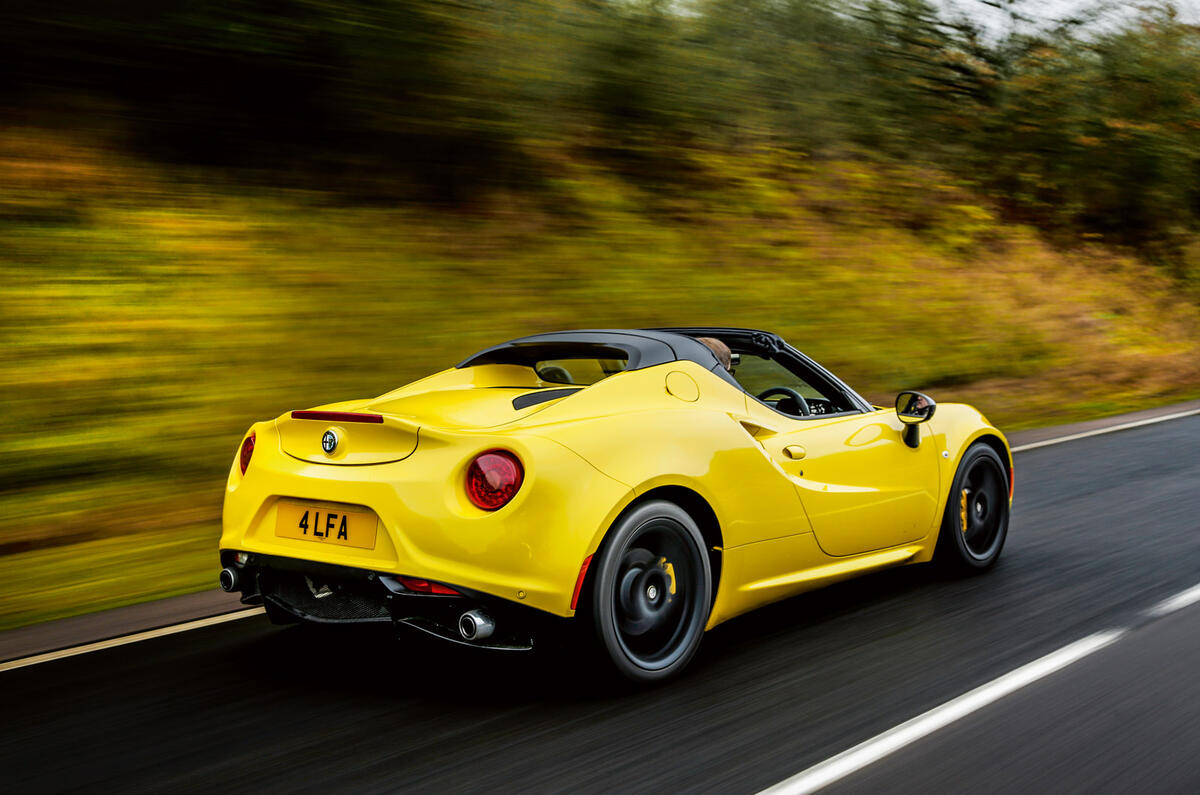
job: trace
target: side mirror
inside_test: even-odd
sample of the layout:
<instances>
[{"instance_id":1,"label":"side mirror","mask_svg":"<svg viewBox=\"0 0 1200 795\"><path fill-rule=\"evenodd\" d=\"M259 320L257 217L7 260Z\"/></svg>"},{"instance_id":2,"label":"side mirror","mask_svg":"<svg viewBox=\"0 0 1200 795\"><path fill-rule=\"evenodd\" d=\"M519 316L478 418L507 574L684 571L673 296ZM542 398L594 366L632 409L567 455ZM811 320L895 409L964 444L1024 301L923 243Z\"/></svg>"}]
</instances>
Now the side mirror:
<instances>
[{"instance_id":1,"label":"side mirror","mask_svg":"<svg viewBox=\"0 0 1200 795\"><path fill-rule=\"evenodd\" d=\"M934 415L936 408L936 402L928 396L922 393L914 391L905 391L898 395L896 401L896 411L899 419L905 424L904 441L909 447L914 448L919 446L920 434L918 425L927 421Z\"/></svg>"}]
</instances>

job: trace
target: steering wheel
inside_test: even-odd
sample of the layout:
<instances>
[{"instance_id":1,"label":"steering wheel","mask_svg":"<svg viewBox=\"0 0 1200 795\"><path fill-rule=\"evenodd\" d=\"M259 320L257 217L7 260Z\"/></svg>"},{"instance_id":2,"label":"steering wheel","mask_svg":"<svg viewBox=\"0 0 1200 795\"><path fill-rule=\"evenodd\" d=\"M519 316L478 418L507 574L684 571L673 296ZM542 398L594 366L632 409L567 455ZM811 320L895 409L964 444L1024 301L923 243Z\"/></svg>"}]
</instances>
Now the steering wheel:
<instances>
[{"instance_id":1,"label":"steering wheel","mask_svg":"<svg viewBox=\"0 0 1200 795\"><path fill-rule=\"evenodd\" d=\"M765 402L766 398L777 394L788 397L794 400L802 416L809 416L812 412L805 398L796 390L789 387L777 386L768 389L757 395L757 399Z\"/></svg>"}]
</instances>

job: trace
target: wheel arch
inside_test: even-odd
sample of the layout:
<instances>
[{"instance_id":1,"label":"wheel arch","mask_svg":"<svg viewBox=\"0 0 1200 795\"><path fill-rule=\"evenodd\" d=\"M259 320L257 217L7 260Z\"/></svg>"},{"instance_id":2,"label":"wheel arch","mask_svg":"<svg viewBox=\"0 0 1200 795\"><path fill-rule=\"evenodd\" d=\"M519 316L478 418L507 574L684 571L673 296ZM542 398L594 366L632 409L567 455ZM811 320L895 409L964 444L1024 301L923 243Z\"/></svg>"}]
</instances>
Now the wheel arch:
<instances>
[{"instance_id":1,"label":"wheel arch","mask_svg":"<svg viewBox=\"0 0 1200 795\"><path fill-rule=\"evenodd\" d=\"M612 529L629 513L645 503L656 500L667 501L683 509L696 523L705 542L712 576L712 583L709 610L715 602L722 574L723 536L719 520L715 511L706 499L698 492L685 486L670 484L657 486L639 494L620 510L607 525L591 559L594 560L603 553ZM580 597L575 615L585 614L585 610L590 611L592 588L597 567L589 565L580 590Z\"/></svg>"},{"instance_id":2,"label":"wheel arch","mask_svg":"<svg viewBox=\"0 0 1200 795\"><path fill-rule=\"evenodd\" d=\"M1013 478L1013 460L1009 445L1003 433L993 425L975 408L966 404L948 403L939 405L937 415L933 421L941 426L935 430L933 441L949 454L953 465L944 469L942 476L942 493L947 495L961 461L973 444L982 443L994 450L1008 469L1010 486Z\"/></svg>"},{"instance_id":3,"label":"wheel arch","mask_svg":"<svg viewBox=\"0 0 1200 795\"><path fill-rule=\"evenodd\" d=\"M956 544L949 541L948 532L958 537L957 526L950 526L953 509L954 485L969 451L980 444L995 453L1002 467L1006 467L1005 475L1008 482L1008 501L1005 506L1006 516L1010 515L1013 492L1013 461L1010 449L1000 432L993 429L982 429L966 439L954 460L954 467L950 469L947 496L935 536L935 541L921 557L922 562L932 560L944 566L946 571L982 571L991 567L1000 554L1008 528L1008 519L1005 518L996 550L990 561L971 569L964 569L957 556L963 553L955 553Z\"/></svg>"},{"instance_id":4,"label":"wheel arch","mask_svg":"<svg viewBox=\"0 0 1200 795\"><path fill-rule=\"evenodd\" d=\"M1011 495L1013 475L1013 462L1010 450L1005 441L995 434L986 432L972 439L971 444L980 443L986 444L993 449L1008 468L1008 476Z\"/></svg>"}]
</instances>

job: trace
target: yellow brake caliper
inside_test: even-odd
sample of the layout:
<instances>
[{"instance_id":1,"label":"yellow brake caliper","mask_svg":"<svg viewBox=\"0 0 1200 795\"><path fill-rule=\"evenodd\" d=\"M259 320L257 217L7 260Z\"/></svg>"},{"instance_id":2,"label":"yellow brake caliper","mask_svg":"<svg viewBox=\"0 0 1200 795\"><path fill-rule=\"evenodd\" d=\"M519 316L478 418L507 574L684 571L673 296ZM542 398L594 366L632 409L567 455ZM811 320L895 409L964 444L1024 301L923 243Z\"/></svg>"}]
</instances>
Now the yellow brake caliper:
<instances>
[{"instance_id":1,"label":"yellow brake caliper","mask_svg":"<svg viewBox=\"0 0 1200 795\"><path fill-rule=\"evenodd\" d=\"M968 495L969 493L967 489L963 489L961 494L960 509L960 514L961 524L960 528L961 532L965 534L967 532L968 524Z\"/></svg>"},{"instance_id":2,"label":"yellow brake caliper","mask_svg":"<svg viewBox=\"0 0 1200 795\"><path fill-rule=\"evenodd\" d=\"M676 592L676 581L674 569L672 563L668 562L666 558L662 557L659 562L659 564L666 572L670 580L669 593L673 596Z\"/></svg>"}]
</instances>

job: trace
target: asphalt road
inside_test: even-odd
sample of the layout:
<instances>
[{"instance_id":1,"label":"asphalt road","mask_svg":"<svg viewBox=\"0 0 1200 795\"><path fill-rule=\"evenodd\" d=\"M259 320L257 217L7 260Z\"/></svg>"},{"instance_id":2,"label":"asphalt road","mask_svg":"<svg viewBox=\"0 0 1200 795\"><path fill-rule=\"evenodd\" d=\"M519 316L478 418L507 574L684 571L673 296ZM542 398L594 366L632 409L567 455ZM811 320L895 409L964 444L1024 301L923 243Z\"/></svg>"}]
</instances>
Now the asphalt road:
<instances>
[{"instance_id":1,"label":"asphalt road","mask_svg":"<svg viewBox=\"0 0 1200 795\"><path fill-rule=\"evenodd\" d=\"M1150 624L1140 617L1145 608L1200 581L1200 416L1018 453L1016 506L1004 559L990 575L962 580L941 579L920 568L893 570L793 599L731 622L710 633L687 676L658 689L624 692L562 665L562 660L464 653L360 632L281 629L250 619L0 673L0 785L8 792L88 790L491 791L756 791L1085 635L1116 626L1142 625L1102 651L966 718L835 785L841 791L1199 791L1200 783L1200 604Z\"/></svg>"}]
</instances>

